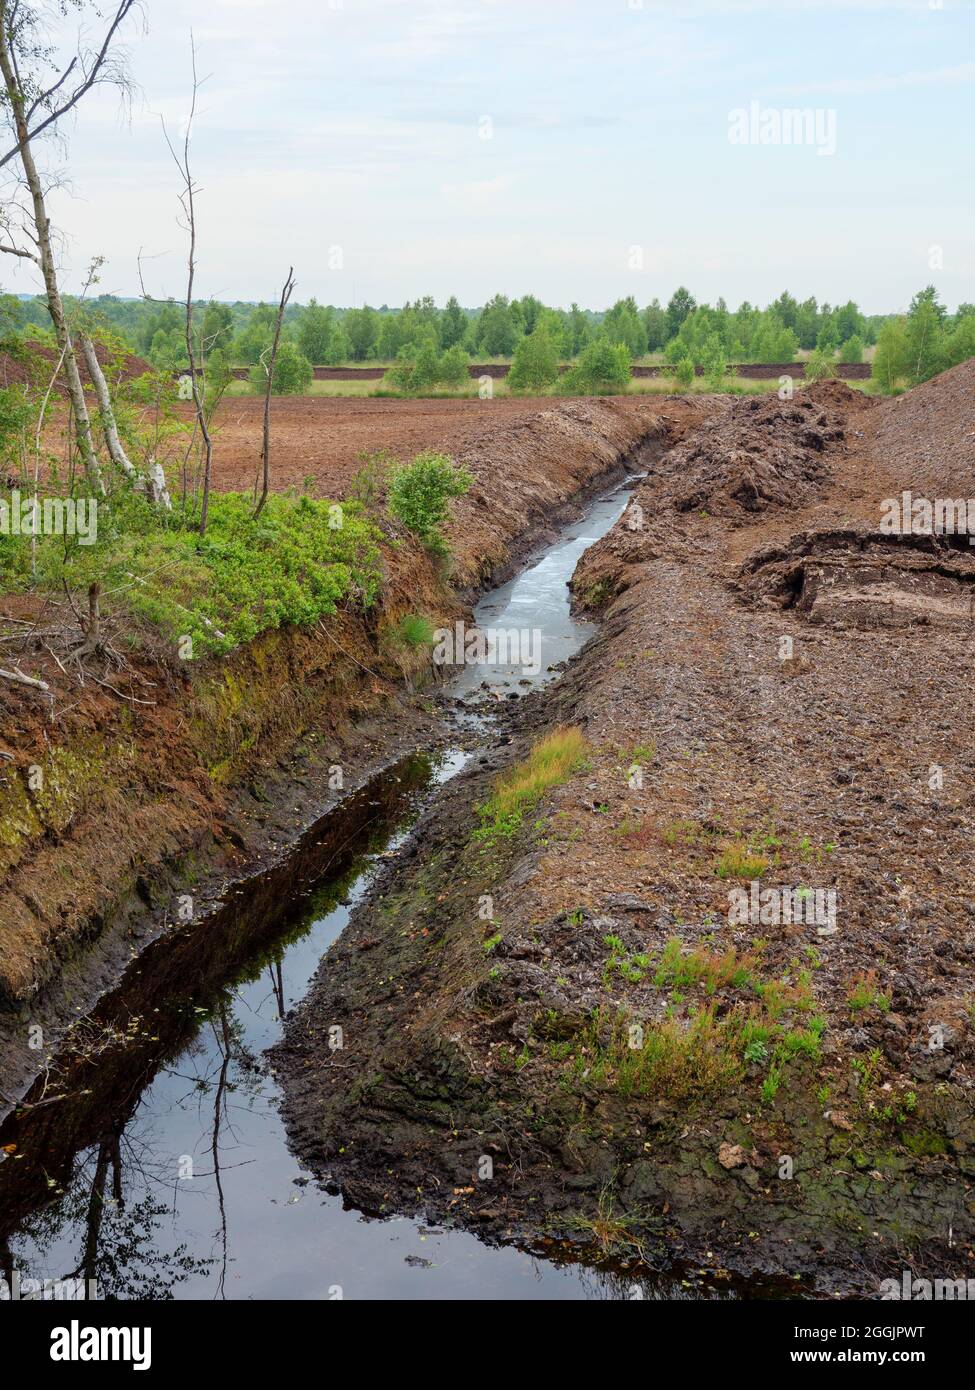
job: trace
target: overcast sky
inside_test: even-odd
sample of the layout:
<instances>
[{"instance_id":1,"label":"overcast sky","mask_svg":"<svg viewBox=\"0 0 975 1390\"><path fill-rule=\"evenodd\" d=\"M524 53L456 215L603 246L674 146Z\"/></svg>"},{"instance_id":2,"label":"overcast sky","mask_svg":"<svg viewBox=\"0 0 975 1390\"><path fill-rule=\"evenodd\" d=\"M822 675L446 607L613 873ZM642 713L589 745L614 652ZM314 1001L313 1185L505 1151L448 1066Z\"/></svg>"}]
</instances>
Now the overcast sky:
<instances>
[{"instance_id":1,"label":"overcast sky","mask_svg":"<svg viewBox=\"0 0 975 1390\"><path fill-rule=\"evenodd\" d=\"M137 253L146 252L147 289L156 294L181 293L185 239L177 224L177 177L160 132L160 114L178 134L189 99L191 26L205 76L191 152L199 185L199 292L219 299L273 298L293 261L299 300L396 305L426 293L475 306L496 292L600 308L629 293L642 305L685 283L699 299L767 302L783 289L836 302L854 296L869 313L904 308L914 290L933 280L950 305L975 298L972 129L975 86L975 7L967 0L480 0L145 0L145 26L130 22L125 41L139 93L129 121L107 91L86 99L71 126L67 154L46 157L70 173L71 189L52 198L55 221L65 233L65 282L75 288L90 257L103 255L102 291L137 294ZM763 114L797 106L820 111L820 137L805 145L730 143L730 114L754 103ZM12 261L0 265L4 289L34 288Z\"/></svg>"}]
</instances>

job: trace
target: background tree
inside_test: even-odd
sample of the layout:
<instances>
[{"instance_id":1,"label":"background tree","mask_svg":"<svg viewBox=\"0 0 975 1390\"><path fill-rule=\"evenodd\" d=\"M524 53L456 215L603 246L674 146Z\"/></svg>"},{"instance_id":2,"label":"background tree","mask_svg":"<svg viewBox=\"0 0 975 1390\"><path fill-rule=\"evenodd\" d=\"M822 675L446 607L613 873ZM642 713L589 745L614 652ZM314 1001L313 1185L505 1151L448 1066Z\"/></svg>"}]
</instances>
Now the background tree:
<instances>
[{"instance_id":1,"label":"background tree","mask_svg":"<svg viewBox=\"0 0 975 1390\"><path fill-rule=\"evenodd\" d=\"M574 366L561 379L561 390L567 394L605 394L625 391L631 377L631 357L625 344L612 344L606 337L601 335L593 340L583 351Z\"/></svg>"},{"instance_id":2,"label":"background tree","mask_svg":"<svg viewBox=\"0 0 975 1390\"><path fill-rule=\"evenodd\" d=\"M510 302L507 297L499 294L493 297L483 308L477 322L476 335L478 348L490 356L509 356L513 353L518 337L518 330Z\"/></svg>"},{"instance_id":3,"label":"background tree","mask_svg":"<svg viewBox=\"0 0 975 1390\"><path fill-rule=\"evenodd\" d=\"M286 338L281 341L271 370L270 363L270 348L267 362L258 362L251 367L249 378L251 386L255 393L264 395L269 385L272 395L297 395L306 392L314 377L312 364L292 341Z\"/></svg>"},{"instance_id":4,"label":"background tree","mask_svg":"<svg viewBox=\"0 0 975 1390\"><path fill-rule=\"evenodd\" d=\"M572 358L578 356L583 349L591 339L591 327L588 319L577 303L573 302L567 316L563 336L563 350L566 356Z\"/></svg>"},{"instance_id":5,"label":"background tree","mask_svg":"<svg viewBox=\"0 0 975 1390\"><path fill-rule=\"evenodd\" d=\"M842 363L859 363L863 362L864 349L862 340L858 334L853 334L840 346L839 359Z\"/></svg>"},{"instance_id":6,"label":"background tree","mask_svg":"<svg viewBox=\"0 0 975 1390\"><path fill-rule=\"evenodd\" d=\"M614 343L623 343L627 347L632 358L638 358L647 351L647 342L645 329L634 298L631 296L617 301L604 317L602 328L607 338Z\"/></svg>"},{"instance_id":7,"label":"background tree","mask_svg":"<svg viewBox=\"0 0 975 1390\"><path fill-rule=\"evenodd\" d=\"M512 390L542 392L558 380L558 348L543 321L536 326L533 332L521 338L515 350L512 366L507 379Z\"/></svg>"},{"instance_id":8,"label":"background tree","mask_svg":"<svg viewBox=\"0 0 975 1390\"><path fill-rule=\"evenodd\" d=\"M313 297L299 316L296 332L296 341L302 355L314 364L323 364L327 362L333 335L336 328L336 316L333 307L320 305Z\"/></svg>"},{"instance_id":9,"label":"background tree","mask_svg":"<svg viewBox=\"0 0 975 1390\"><path fill-rule=\"evenodd\" d=\"M889 320L880 330L871 369L871 377L879 389L886 394L892 394L908 374L908 360L906 334L906 321L902 316Z\"/></svg>"},{"instance_id":10,"label":"background tree","mask_svg":"<svg viewBox=\"0 0 975 1390\"><path fill-rule=\"evenodd\" d=\"M380 323L378 314L371 308L367 306L359 309L351 309L344 316L342 325L349 341L352 360L361 361L376 355L375 350L379 335Z\"/></svg>"},{"instance_id":11,"label":"background tree","mask_svg":"<svg viewBox=\"0 0 975 1390\"><path fill-rule=\"evenodd\" d=\"M666 310L668 339L675 337L684 321L696 306L696 302L691 294L685 287L681 286L675 292L669 302Z\"/></svg>"},{"instance_id":12,"label":"background tree","mask_svg":"<svg viewBox=\"0 0 975 1390\"><path fill-rule=\"evenodd\" d=\"M451 296L447 301L440 322L440 338L441 346L445 349L449 349L462 343L468 324L468 320L455 296Z\"/></svg>"},{"instance_id":13,"label":"background tree","mask_svg":"<svg viewBox=\"0 0 975 1390\"><path fill-rule=\"evenodd\" d=\"M642 317L648 352L654 353L662 349L667 340L668 326L667 316L660 304L659 299L655 298L643 311Z\"/></svg>"},{"instance_id":14,"label":"background tree","mask_svg":"<svg viewBox=\"0 0 975 1390\"><path fill-rule=\"evenodd\" d=\"M203 315L200 332L200 349L203 354L228 347L233 337L233 313L228 305L210 300Z\"/></svg>"},{"instance_id":15,"label":"background tree","mask_svg":"<svg viewBox=\"0 0 975 1390\"><path fill-rule=\"evenodd\" d=\"M914 296L907 318L905 344L908 370L911 384L923 382L944 369L945 361L945 336L944 327L946 312L932 286Z\"/></svg>"}]
</instances>

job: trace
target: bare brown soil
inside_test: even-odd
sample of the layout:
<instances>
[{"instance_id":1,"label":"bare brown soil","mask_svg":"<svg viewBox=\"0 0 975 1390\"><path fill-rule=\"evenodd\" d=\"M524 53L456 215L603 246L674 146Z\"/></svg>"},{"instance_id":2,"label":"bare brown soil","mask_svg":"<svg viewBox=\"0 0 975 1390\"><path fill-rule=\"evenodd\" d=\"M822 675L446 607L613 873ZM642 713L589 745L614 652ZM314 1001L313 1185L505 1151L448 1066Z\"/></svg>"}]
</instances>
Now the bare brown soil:
<instances>
[{"instance_id":1,"label":"bare brown soil","mask_svg":"<svg viewBox=\"0 0 975 1390\"><path fill-rule=\"evenodd\" d=\"M416 838L416 849L335 945L277 1055L294 1143L319 1176L370 1209L424 1211L466 1221L496 1240L585 1239L625 1253L810 1277L821 1289L877 1294L883 1273L972 1274L975 1256L975 764L970 745L975 558L937 538L880 538L881 501L905 488L970 492L973 362L896 401L877 405L833 383L795 398L720 402L711 420L660 460L619 524L583 557L572 586L580 601L603 610L603 628L547 701L530 697L515 716L516 744L454 784ZM586 765L533 811L517 839L483 850L473 831L496 769L522 757L536 736L560 723L580 726L592 750ZM720 1033L676 1067L658 1061L645 1090L624 1088L613 1019L678 1037L709 1009ZM835 891L836 931L788 918L735 923L728 889L769 888ZM719 1041L722 1018L765 1018L774 1040L729 1070ZM657 975L670 940L717 974L677 987ZM326 1024L345 1029L341 1069L321 1041ZM822 1019L819 1045L807 1037L810 1018Z\"/></svg>"},{"instance_id":2,"label":"bare brown soil","mask_svg":"<svg viewBox=\"0 0 975 1390\"><path fill-rule=\"evenodd\" d=\"M308 478L314 479L313 495L341 497L361 463L360 454L385 450L404 459L424 449L441 449L454 454L463 453L467 440L514 422L529 419L541 409L559 408L552 399L430 400L399 400L285 396L274 398L272 409L273 482L275 489L302 488ZM259 397L228 397L219 408L215 424L215 487L225 490L252 488L260 457L263 402Z\"/></svg>"},{"instance_id":3,"label":"bare brown soil","mask_svg":"<svg viewBox=\"0 0 975 1390\"><path fill-rule=\"evenodd\" d=\"M40 380L45 388L57 366L58 354L51 349L35 343L31 345L25 360L0 351L0 388ZM135 354L127 354L116 374L120 379L131 380L154 370L149 363ZM112 354L101 344L96 344L96 354L102 367L108 371L113 362ZM82 354L78 352L79 371L83 382L88 383L89 377ZM63 393L63 385L56 379L53 395Z\"/></svg>"}]
</instances>

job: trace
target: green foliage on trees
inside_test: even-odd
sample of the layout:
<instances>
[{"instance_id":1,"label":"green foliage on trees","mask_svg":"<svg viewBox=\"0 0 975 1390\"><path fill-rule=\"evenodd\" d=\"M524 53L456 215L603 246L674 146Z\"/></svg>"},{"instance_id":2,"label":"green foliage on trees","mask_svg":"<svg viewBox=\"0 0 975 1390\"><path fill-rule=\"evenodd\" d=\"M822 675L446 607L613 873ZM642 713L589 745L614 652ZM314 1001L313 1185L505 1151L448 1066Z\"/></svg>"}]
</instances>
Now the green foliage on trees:
<instances>
[{"instance_id":1,"label":"green foliage on trees","mask_svg":"<svg viewBox=\"0 0 975 1390\"><path fill-rule=\"evenodd\" d=\"M407 394L419 394L437 387L458 388L469 382L469 359L463 348L456 344L441 354L438 349L436 338L431 329L419 342L410 343L400 348L395 362L388 370L383 380L386 387Z\"/></svg>"},{"instance_id":2,"label":"green foliage on trees","mask_svg":"<svg viewBox=\"0 0 975 1390\"><path fill-rule=\"evenodd\" d=\"M468 327L468 320L455 296L451 296L448 300L440 319L440 344L445 350L458 346L462 343Z\"/></svg>"},{"instance_id":3,"label":"green foliage on trees","mask_svg":"<svg viewBox=\"0 0 975 1390\"><path fill-rule=\"evenodd\" d=\"M810 355L805 364L805 379L809 381L817 381L831 378L836 376L836 364L833 352L829 349L817 347Z\"/></svg>"},{"instance_id":4,"label":"green foliage on trees","mask_svg":"<svg viewBox=\"0 0 975 1390\"><path fill-rule=\"evenodd\" d=\"M947 366L954 366L975 356L975 310L973 312L958 318L956 325L946 340L945 354Z\"/></svg>"},{"instance_id":5,"label":"green foliage on trees","mask_svg":"<svg viewBox=\"0 0 975 1390\"><path fill-rule=\"evenodd\" d=\"M261 311L262 305L253 310L245 325L233 340L232 353L235 361L243 365L256 364L264 353L270 350L273 339L273 320L269 322L265 314Z\"/></svg>"},{"instance_id":6,"label":"green foliage on trees","mask_svg":"<svg viewBox=\"0 0 975 1390\"><path fill-rule=\"evenodd\" d=\"M685 354L675 364L675 375L677 383L685 390L693 385L695 378L695 365L691 358Z\"/></svg>"},{"instance_id":7,"label":"green foliage on trees","mask_svg":"<svg viewBox=\"0 0 975 1390\"><path fill-rule=\"evenodd\" d=\"M673 338L678 333L683 322L696 306L696 301L687 289L681 285L675 292L669 302L666 310L668 338Z\"/></svg>"},{"instance_id":8,"label":"green foliage on trees","mask_svg":"<svg viewBox=\"0 0 975 1390\"><path fill-rule=\"evenodd\" d=\"M719 390L725 381L728 364L724 349L720 337L716 334L711 334L706 341L702 358L702 365L706 382L710 390L715 391Z\"/></svg>"},{"instance_id":9,"label":"green foliage on trees","mask_svg":"<svg viewBox=\"0 0 975 1390\"><path fill-rule=\"evenodd\" d=\"M658 352L666 344L668 331L668 323L666 311L661 307L659 300L655 298L643 311L642 317L647 351L651 353Z\"/></svg>"},{"instance_id":10,"label":"green foliage on trees","mask_svg":"<svg viewBox=\"0 0 975 1390\"><path fill-rule=\"evenodd\" d=\"M545 324L541 321L531 334L521 338L516 348L512 365L507 380L512 390L542 392L558 380L558 354L557 347Z\"/></svg>"},{"instance_id":11,"label":"green foliage on trees","mask_svg":"<svg viewBox=\"0 0 975 1390\"><path fill-rule=\"evenodd\" d=\"M575 364L561 379L561 390L568 394L607 394L625 391L631 378L631 359L629 351L625 344L613 344L602 335L595 339L583 350Z\"/></svg>"},{"instance_id":12,"label":"green foliage on trees","mask_svg":"<svg viewBox=\"0 0 975 1390\"><path fill-rule=\"evenodd\" d=\"M203 356L215 350L224 350L229 347L233 337L233 313L228 305L211 300L207 305L199 325L198 337L200 352Z\"/></svg>"},{"instance_id":13,"label":"green foliage on trees","mask_svg":"<svg viewBox=\"0 0 975 1390\"><path fill-rule=\"evenodd\" d=\"M353 361L361 361L376 355L375 350L380 330L380 319L375 310L367 306L362 308L348 310L344 316L342 325L350 345L350 355Z\"/></svg>"},{"instance_id":14,"label":"green foliage on trees","mask_svg":"<svg viewBox=\"0 0 975 1390\"><path fill-rule=\"evenodd\" d=\"M506 296L496 294L483 308L476 324L476 341L478 349L489 356L510 356L514 351L518 337L518 326L510 303Z\"/></svg>"},{"instance_id":15,"label":"green foliage on trees","mask_svg":"<svg viewBox=\"0 0 975 1390\"><path fill-rule=\"evenodd\" d=\"M871 366L871 376L878 389L885 394L893 394L902 386L907 375L906 318L898 317L885 324L878 335L875 353Z\"/></svg>"},{"instance_id":16,"label":"green foliage on trees","mask_svg":"<svg viewBox=\"0 0 975 1390\"><path fill-rule=\"evenodd\" d=\"M858 334L854 334L841 344L839 351L839 362L852 364L863 362L864 348L862 340Z\"/></svg>"},{"instance_id":17,"label":"green foliage on trees","mask_svg":"<svg viewBox=\"0 0 975 1390\"><path fill-rule=\"evenodd\" d=\"M645 327L636 305L635 299L631 296L617 301L603 318L602 330L608 340L613 344L624 343L632 358L641 357L647 350L647 339Z\"/></svg>"},{"instance_id":18,"label":"green foliage on trees","mask_svg":"<svg viewBox=\"0 0 975 1390\"><path fill-rule=\"evenodd\" d=\"M335 334L338 326L334 307L321 305L313 297L307 306L302 310L297 322L295 338L300 352L313 364L325 364L329 362Z\"/></svg>"},{"instance_id":19,"label":"green foliage on trees","mask_svg":"<svg viewBox=\"0 0 975 1390\"><path fill-rule=\"evenodd\" d=\"M286 339L280 342L274 366L272 385L272 395L304 394L313 380L313 366L295 344ZM252 366L249 376L250 384L255 393L264 394L267 387L269 352L268 357Z\"/></svg>"}]
</instances>

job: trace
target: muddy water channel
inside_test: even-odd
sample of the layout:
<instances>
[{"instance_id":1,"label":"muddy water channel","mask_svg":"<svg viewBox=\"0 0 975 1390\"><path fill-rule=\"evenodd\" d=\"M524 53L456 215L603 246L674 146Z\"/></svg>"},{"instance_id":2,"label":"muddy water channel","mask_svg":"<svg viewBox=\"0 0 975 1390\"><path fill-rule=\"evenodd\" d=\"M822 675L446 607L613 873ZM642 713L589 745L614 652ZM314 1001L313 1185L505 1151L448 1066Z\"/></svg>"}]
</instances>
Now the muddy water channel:
<instances>
[{"instance_id":1,"label":"muddy water channel","mask_svg":"<svg viewBox=\"0 0 975 1390\"><path fill-rule=\"evenodd\" d=\"M631 1298L636 1281L646 1297L729 1297L690 1277L662 1279L637 1270L596 1269L560 1261L556 1251L532 1253L485 1245L468 1232L427 1227L415 1220L365 1216L314 1186L287 1148L275 1084L263 1054L280 1036L282 1016L302 997L319 962L366 891L380 857L395 855L421 808L470 756L460 749L414 754L380 776L309 831L285 864L239 891L206 924L171 932L144 951L76 1031L75 1042L0 1128L0 1268L23 1279L94 1279L101 1298ZM502 697L554 677L551 669L578 650L592 629L570 616L566 585L583 550L609 528L626 504L626 484L592 505L582 520L566 528L534 566L483 599L476 612L481 627L539 629L543 645L536 675L505 664L463 670L452 693L467 697L484 682Z\"/></svg>"}]
</instances>

